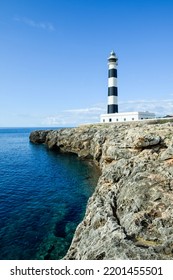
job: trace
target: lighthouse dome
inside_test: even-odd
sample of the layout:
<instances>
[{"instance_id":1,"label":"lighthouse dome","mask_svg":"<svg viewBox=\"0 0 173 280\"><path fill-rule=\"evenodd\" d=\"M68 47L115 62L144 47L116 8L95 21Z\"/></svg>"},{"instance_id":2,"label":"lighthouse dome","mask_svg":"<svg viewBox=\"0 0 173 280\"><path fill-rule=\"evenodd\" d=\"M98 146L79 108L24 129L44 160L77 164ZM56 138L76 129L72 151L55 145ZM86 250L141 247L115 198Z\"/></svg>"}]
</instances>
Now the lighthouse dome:
<instances>
[{"instance_id":1,"label":"lighthouse dome","mask_svg":"<svg viewBox=\"0 0 173 280\"><path fill-rule=\"evenodd\" d=\"M112 50L108 59L108 62L117 62L118 58L116 56L115 52Z\"/></svg>"},{"instance_id":2,"label":"lighthouse dome","mask_svg":"<svg viewBox=\"0 0 173 280\"><path fill-rule=\"evenodd\" d=\"M111 56L115 56L115 52L112 50L110 54Z\"/></svg>"}]
</instances>

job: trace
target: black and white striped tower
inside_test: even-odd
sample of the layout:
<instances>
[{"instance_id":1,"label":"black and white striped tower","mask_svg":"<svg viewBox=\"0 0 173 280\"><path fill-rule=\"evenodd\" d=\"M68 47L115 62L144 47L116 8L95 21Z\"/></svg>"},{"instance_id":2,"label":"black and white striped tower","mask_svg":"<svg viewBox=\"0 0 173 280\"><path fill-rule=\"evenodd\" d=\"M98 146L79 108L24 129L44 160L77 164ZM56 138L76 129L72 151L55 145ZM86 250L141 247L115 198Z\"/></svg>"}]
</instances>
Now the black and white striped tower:
<instances>
[{"instance_id":1,"label":"black and white striped tower","mask_svg":"<svg viewBox=\"0 0 173 280\"><path fill-rule=\"evenodd\" d=\"M112 51L108 59L108 106L107 113L110 114L114 113L118 113L118 99L117 101L118 96L117 79L117 63L118 59L114 51Z\"/></svg>"}]
</instances>

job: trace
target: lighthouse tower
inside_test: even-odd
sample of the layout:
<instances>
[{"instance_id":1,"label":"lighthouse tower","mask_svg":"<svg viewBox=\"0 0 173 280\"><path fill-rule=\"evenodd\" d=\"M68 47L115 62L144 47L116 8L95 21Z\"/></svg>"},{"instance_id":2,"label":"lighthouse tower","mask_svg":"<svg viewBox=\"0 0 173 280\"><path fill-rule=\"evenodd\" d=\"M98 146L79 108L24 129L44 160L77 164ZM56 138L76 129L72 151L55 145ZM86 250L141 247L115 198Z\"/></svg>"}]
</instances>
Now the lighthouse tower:
<instances>
[{"instance_id":1,"label":"lighthouse tower","mask_svg":"<svg viewBox=\"0 0 173 280\"><path fill-rule=\"evenodd\" d=\"M114 122L138 121L148 119L153 119L155 118L155 114L147 111L143 112L135 112L137 111L131 112L118 112L118 98L117 77L117 63L118 59L114 51L113 50L108 58L108 98L107 113L105 114L101 114L100 117L100 122L103 123L107 123Z\"/></svg>"},{"instance_id":2,"label":"lighthouse tower","mask_svg":"<svg viewBox=\"0 0 173 280\"><path fill-rule=\"evenodd\" d=\"M112 51L108 59L108 102L107 113L110 114L114 113L118 113L118 96L117 79L117 63L118 59L114 51Z\"/></svg>"}]
</instances>

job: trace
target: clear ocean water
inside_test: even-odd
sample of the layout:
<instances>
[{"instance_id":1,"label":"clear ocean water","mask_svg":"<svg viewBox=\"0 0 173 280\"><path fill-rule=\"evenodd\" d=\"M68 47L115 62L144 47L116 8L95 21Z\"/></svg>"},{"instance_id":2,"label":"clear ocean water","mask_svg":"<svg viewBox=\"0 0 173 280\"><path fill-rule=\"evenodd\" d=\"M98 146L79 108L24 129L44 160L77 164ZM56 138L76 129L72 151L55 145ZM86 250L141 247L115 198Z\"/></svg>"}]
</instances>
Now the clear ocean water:
<instances>
[{"instance_id":1,"label":"clear ocean water","mask_svg":"<svg viewBox=\"0 0 173 280\"><path fill-rule=\"evenodd\" d=\"M49 259L60 259L66 254L77 226L84 216L87 202L94 190L99 176L99 170L89 162L81 160L77 156L70 154L59 154L54 151L48 150L45 145L35 145L29 142L29 135L31 131L36 130L31 128L15 128L11 129L0 129L0 259L12 260Z\"/></svg>"}]
</instances>

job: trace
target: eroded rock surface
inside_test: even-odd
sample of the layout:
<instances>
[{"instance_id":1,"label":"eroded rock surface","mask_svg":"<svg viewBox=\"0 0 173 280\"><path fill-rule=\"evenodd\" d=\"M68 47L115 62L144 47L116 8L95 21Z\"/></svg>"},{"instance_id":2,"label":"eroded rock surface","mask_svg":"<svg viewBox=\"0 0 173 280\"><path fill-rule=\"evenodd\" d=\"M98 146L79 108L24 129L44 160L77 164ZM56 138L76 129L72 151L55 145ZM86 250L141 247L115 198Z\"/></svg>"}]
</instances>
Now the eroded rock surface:
<instances>
[{"instance_id":1,"label":"eroded rock surface","mask_svg":"<svg viewBox=\"0 0 173 280\"><path fill-rule=\"evenodd\" d=\"M65 129L58 131L50 131L46 133L39 132L33 132L30 137L32 142L46 143L49 148L55 148L62 152L71 152L76 154L80 157L92 159L100 168L102 173L93 196L89 199L84 219L77 228L71 245L64 259L173 259L173 126L171 121L164 124L147 122L136 122L134 123L108 124L89 125L81 126L77 128ZM41 133L45 139L41 141Z\"/></svg>"}]
</instances>

